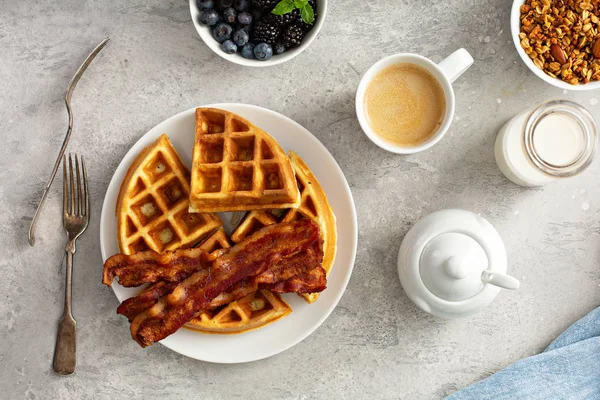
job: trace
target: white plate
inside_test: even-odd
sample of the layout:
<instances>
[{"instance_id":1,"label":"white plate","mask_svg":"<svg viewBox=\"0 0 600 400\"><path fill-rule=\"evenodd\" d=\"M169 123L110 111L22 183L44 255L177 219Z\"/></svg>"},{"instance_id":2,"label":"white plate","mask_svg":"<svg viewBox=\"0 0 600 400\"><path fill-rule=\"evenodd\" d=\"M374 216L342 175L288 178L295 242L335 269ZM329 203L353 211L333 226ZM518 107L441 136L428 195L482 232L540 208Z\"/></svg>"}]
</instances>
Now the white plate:
<instances>
[{"instance_id":1,"label":"white plate","mask_svg":"<svg viewBox=\"0 0 600 400\"><path fill-rule=\"evenodd\" d=\"M337 219L337 255L325 290L316 302L310 305L293 293L283 296L293 310L290 315L261 329L242 334L226 335L205 334L183 328L160 342L172 350L189 357L200 360L219 363L242 363L266 358L279 353L297 344L317 329L335 308L347 285L353 268L357 245L357 225L356 212L351 193L343 173L330 153L310 132L292 120L278 113L257 106L227 103L207 106L225 109L239 114L272 135L286 151L292 149L301 156L319 180L326 193ZM195 125L195 108L178 114L160 123L139 139L126 155L116 170L107 190L102 210L100 229L101 249L103 261L117 252L115 208L120 185L130 165L140 152L162 134L166 133L186 164L191 165ZM134 295L139 291L135 288L125 288L115 283L111 286L120 302Z\"/></svg>"}]
</instances>

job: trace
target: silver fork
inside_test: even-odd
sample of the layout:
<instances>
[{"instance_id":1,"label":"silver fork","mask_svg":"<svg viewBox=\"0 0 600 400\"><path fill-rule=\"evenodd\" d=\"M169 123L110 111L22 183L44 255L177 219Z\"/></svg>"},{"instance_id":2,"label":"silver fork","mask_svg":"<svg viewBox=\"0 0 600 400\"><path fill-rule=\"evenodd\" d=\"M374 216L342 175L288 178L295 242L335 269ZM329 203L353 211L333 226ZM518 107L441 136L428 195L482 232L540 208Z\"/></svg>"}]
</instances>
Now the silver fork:
<instances>
[{"instance_id":1,"label":"silver fork","mask_svg":"<svg viewBox=\"0 0 600 400\"><path fill-rule=\"evenodd\" d=\"M75 371L76 363L76 322L72 316L71 299L73 256L76 250L75 244L78 237L84 232L88 225L90 212L89 208L89 195L87 175L85 163L81 156L81 171L77 154L75 154L75 174L73 170L72 155L68 157L69 173L67 173L67 157L63 156L63 224L68 240L65 250L66 254L66 273L65 290L64 311L59 323L53 362L54 371L62 375L70 375ZM83 193L82 190L82 180L83 182Z\"/></svg>"},{"instance_id":2,"label":"silver fork","mask_svg":"<svg viewBox=\"0 0 600 400\"><path fill-rule=\"evenodd\" d=\"M65 97L65 104L67 109L69 122L67 131L54 165L49 179L45 187L40 201L33 217L28 234L28 239L30 246L34 246L35 242L35 230L36 224L41 212L44 203L54 179L60 165L61 158L63 158L73 130L73 115L71 107L71 100L73 92L76 86L83 74L96 56L104 47L110 39L107 37L91 52L77 70L69 82Z\"/></svg>"}]
</instances>

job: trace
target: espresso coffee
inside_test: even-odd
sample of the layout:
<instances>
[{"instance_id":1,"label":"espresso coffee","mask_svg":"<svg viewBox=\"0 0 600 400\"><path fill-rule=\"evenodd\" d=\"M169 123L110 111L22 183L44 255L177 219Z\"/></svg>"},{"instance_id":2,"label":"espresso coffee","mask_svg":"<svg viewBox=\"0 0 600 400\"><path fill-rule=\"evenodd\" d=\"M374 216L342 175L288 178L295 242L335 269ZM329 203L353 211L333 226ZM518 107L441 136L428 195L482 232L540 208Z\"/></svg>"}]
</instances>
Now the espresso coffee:
<instances>
[{"instance_id":1,"label":"espresso coffee","mask_svg":"<svg viewBox=\"0 0 600 400\"><path fill-rule=\"evenodd\" d=\"M401 63L387 67L376 74L367 87L364 98L364 107L368 124L375 133L384 139L400 146L413 147L424 143L436 133L444 120L446 105L444 90L439 82L427 69L412 63Z\"/></svg>"}]
</instances>

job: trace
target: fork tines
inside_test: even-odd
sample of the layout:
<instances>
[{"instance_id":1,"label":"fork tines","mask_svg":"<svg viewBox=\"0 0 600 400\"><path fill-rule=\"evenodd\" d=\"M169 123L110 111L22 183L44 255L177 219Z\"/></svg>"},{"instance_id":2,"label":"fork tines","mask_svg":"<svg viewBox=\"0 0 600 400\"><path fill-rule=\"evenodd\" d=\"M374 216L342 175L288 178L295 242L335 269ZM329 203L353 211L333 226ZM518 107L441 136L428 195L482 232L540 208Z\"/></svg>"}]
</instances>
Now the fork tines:
<instances>
[{"instance_id":1,"label":"fork tines","mask_svg":"<svg viewBox=\"0 0 600 400\"><path fill-rule=\"evenodd\" d=\"M67 173L67 156L65 155L63 161L63 210L64 216L71 216L89 217L89 195L87 173L83 156L69 154L68 161L68 167L69 171ZM73 162L75 165L75 173L73 169Z\"/></svg>"}]
</instances>

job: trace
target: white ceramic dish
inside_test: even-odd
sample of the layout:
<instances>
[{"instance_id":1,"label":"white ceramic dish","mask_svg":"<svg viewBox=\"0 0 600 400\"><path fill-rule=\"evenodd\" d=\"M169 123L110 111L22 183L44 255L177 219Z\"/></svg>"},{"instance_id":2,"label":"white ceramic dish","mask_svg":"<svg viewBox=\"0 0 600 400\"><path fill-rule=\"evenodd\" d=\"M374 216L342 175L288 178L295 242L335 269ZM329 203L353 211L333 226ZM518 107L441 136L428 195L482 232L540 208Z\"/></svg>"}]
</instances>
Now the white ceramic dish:
<instances>
[{"instance_id":1,"label":"white ceramic dish","mask_svg":"<svg viewBox=\"0 0 600 400\"><path fill-rule=\"evenodd\" d=\"M456 318L468 316L480 311L492 302L501 289L519 289L520 282L507 274L507 262L506 249L500 236L494 227L485 219L471 212L458 209L447 209L432 213L417 222L408 232L402 242L398 256L398 272L402 286L409 298L421 309L436 316L444 318Z\"/></svg>"},{"instance_id":2,"label":"white ceramic dish","mask_svg":"<svg viewBox=\"0 0 600 400\"><path fill-rule=\"evenodd\" d=\"M219 363L240 363L262 359L279 353L298 343L318 328L333 310L344 292L353 268L357 245L357 219L352 196L344 175L331 154L310 132L292 120L280 114L260 107L241 104L216 104L208 106L230 110L249 120L271 134L285 150L294 149L310 167L324 188L337 219L337 255L325 290L316 302L310 305L294 294L283 295L293 310L290 315L261 329L242 334L226 335L204 334L185 328L159 342L172 350L195 359ZM163 121L141 137L129 151L116 169L108 188L102 209L100 229L101 249L103 261L117 252L115 208L120 185L129 166L143 148L149 145L162 133L167 133L185 163L191 165L192 150L194 139L195 120L194 109L190 109ZM139 291L135 288L125 288L115 283L111 286L120 302L134 295Z\"/></svg>"},{"instance_id":3,"label":"white ceramic dish","mask_svg":"<svg viewBox=\"0 0 600 400\"><path fill-rule=\"evenodd\" d=\"M565 90L580 91L584 91L600 89L600 81L595 81L584 84L573 85L556 78L553 78L534 65L533 61L529 57L521 46L519 37L520 29L520 8L525 2L525 0L514 0L511 11L510 23L511 25L511 33L514 44L519 55L527 67L538 77L544 81L554 86Z\"/></svg>"},{"instance_id":4,"label":"white ceramic dish","mask_svg":"<svg viewBox=\"0 0 600 400\"><path fill-rule=\"evenodd\" d=\"M212 34L212 27L208 27L201 25L198 21L200 11L195 0L189 0L190 10L192 21L200 37L209 48L219 56L236 64L253 67L263 67L276 65L289 60L295 57L305 50L313 41L317 36L322 26L326 16L327 6L327 0L318 0L316 9L318 17L315 22L315 26L307 33L300 46L289 50L280 55L273 55L271 59L264 61L243 58L239 53L235 54L226 54L221 48L221 44L216 41Z\"/></svg>"}]
</instances>

